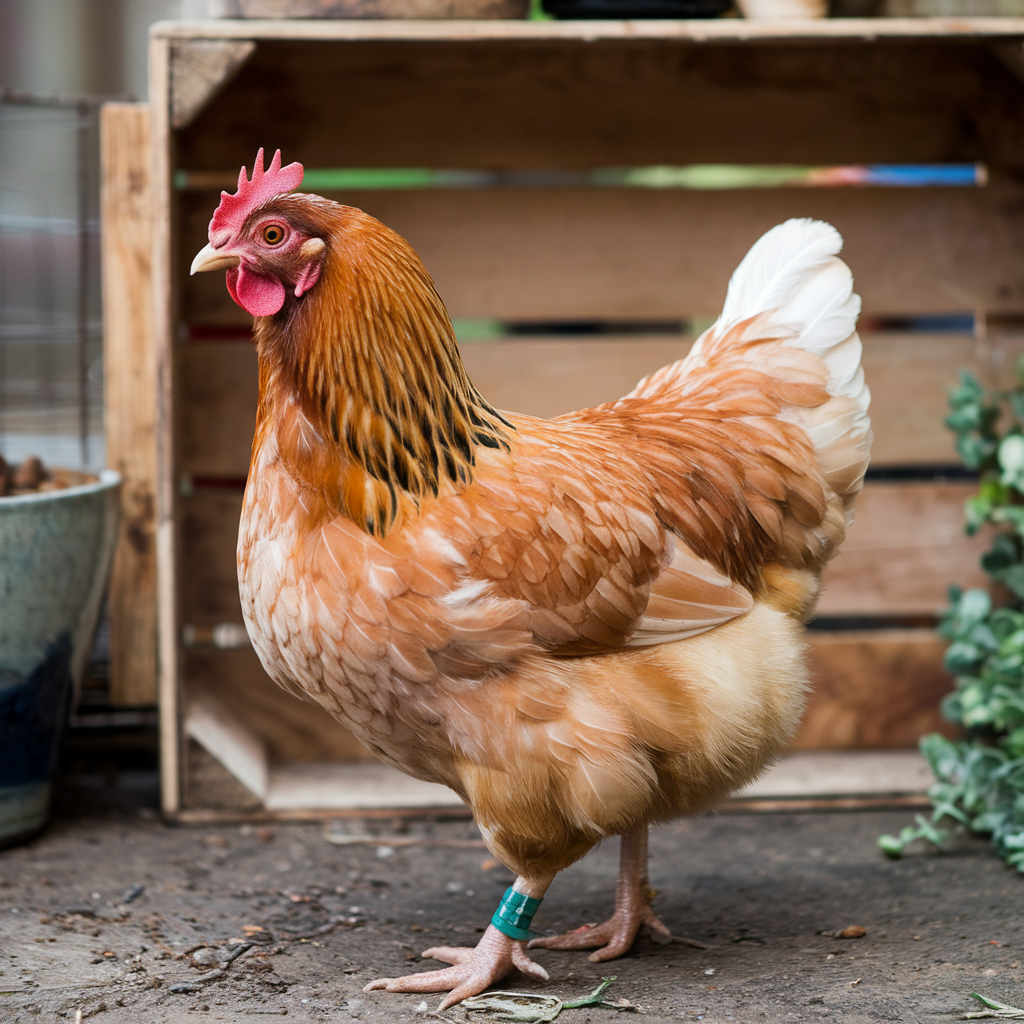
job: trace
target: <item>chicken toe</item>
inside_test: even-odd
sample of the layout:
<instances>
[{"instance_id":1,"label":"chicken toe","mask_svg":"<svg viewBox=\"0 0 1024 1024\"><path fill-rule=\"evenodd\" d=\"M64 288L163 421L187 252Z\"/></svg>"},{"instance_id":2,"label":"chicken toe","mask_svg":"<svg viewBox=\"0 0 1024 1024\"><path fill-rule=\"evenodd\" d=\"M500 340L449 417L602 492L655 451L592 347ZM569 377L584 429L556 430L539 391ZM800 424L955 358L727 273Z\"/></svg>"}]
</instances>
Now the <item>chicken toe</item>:
<instances>
[{"instance_id":1,"label":"chicken toe","mask_svg":"<svg viewBox=\"0 0 1024 1024\"><path fill-rule=\"evenodd\" d=\"M589 958L592 962L601 962L617 958L630 949L642 925L649 927L655 941L666 942L672 940L670 931L655 915L650 904L653 893L648 884L647 851L648 826L643 823L621 837L620 867L616 890L615 910L611 918L600 924L587 924L561 935L537 938L530 941L527 947L566 950L596 949Z\"/></svg>"},{"instance_id":2,"label":"chicken toe","mask_svg":"<svg viewBox=\"0 0 1024 1024\"><path fill-rule=\"evenodd\" d=\"M475 948L455 947L435 947L427 950L421 955L447 962L454 966L433 971L390 979L386 978L378 979L365 986L364 991L383 989L391 992L422 993L444 991L449 992L437 1009L441 1011L473 995L477 994L515 970L544 981L548 980L548 973L526 955L522 941L512 939L490 925Z\"/></svg>"},{"instance_id":3,"label":"chicken toe","mask_svg":"<svg viewBox=\"0 0 1024 1024\"><path fill-rule=\"evenodd\" d=\"M668 929L657 917L646 902L638 902L631 905L617 905L615 913L606 921L600 924L587 924L567 933L560 935L535 939L529 943L529 948L543 948L565 950L577 950L596 949L589 958L592 962L601 962L617 958L630 949L641 926L649 927L655 940L670 941L672 936Z\"/></svg>"}]
</instances>

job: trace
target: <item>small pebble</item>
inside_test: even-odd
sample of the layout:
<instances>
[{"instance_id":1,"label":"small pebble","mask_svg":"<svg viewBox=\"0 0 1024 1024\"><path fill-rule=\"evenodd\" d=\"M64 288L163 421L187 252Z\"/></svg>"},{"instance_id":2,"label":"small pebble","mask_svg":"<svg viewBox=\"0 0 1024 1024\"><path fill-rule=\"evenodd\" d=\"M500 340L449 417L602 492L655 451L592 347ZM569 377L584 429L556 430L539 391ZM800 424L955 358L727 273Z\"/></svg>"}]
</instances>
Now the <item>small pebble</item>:
<instances>
[{"instance_id":1,"label":"small pebble","mask_svg":"<svg viewBox=\"0 0 1024 1024\"><path fill-rule=\"evenodd\" d=\"M868 932L864 927L856 925L850 925L837 933L837 937L847 939L864 937Z\"/></svg>"},{"instance_id":2,"label":"small pebble","mask_svg":"<svg viewBox=\"0 0 1024 1024\"><path fill-rule=\"evenodd\" d=\"M136 899L144 893L145 887L141 884L134 884L126 890L122 896L121 902L124 904L130 903Z\"/></svg>"}]
</instances>

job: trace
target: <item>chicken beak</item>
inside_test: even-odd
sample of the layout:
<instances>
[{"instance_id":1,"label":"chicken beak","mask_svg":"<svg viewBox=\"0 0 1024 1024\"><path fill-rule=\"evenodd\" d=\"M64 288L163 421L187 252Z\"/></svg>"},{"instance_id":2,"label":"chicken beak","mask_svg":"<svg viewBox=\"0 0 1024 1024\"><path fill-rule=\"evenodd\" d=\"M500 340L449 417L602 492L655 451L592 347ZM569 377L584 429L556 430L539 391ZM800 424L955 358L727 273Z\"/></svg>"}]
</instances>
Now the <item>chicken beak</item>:
<instances>
[{"instance_id":1,"label":"chicken beak","mask_svg":"<svg viewBox=\"0 0 1024 1024\"><path fill-rule=\"evenodd\" d=\"M208 243L196 255L191 265L190 276L200 272L237 267L241 261L238 255L216 249Z\"/></svg>"}]
</instances>

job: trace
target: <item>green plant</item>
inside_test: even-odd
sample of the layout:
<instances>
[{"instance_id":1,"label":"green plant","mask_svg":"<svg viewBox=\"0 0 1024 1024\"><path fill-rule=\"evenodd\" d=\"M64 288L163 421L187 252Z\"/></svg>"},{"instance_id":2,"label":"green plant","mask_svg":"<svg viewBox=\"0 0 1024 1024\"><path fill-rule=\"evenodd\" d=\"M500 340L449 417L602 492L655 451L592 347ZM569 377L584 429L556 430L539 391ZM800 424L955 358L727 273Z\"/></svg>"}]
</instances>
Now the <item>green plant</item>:
<instances>
[{"instance_id":1,"label":"green plant","mask_svg":"<svg viewBox=\"0 0 1024 1024\"><path fill-rule=\"evenodd\" d=\"M999 855L1024 873L1024 359L1018 366L1018 385L1002 392L985 387L966 371L950 395L951 411L944 422L956 435L956 449L967 466L980 474L979 492L965 503L965 530L971 535L988 523L998 528L989 550L981 559L982 568L1002 589L999 607L986 590L950 588L951 605L938 630L950 643L943 660L956 681L955 690L942 701L943 716L964 728L964 738L952 742L937 734L924 736L919 745L937 780L928 792L933 808L930 818L920 815L897 836L881 835L879 845L888 856L899 857L908 844L920 838L940 846L954 830L990 834Z\"/></svg>"}]
</instances>

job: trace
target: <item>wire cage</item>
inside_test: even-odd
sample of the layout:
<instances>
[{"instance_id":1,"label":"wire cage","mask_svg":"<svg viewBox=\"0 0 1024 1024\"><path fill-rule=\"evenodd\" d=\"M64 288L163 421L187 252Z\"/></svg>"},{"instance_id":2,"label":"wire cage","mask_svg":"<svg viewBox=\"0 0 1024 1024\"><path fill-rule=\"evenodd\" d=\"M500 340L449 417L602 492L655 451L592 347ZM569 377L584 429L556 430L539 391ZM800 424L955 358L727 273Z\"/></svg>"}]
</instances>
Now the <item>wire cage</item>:
<instances>
[{"instance_id":1,"label":"wire cage","mask_svg":"<svg viewBox=\"0 0 1024 1024\"><path fill-rule=\"evenodd\" d=\"M40 96L4 90L0 94L0 454L14 464L29 455L39 455L48 466L93 470L104 466L99 226L99 98Z\"/></svg>"}]
</instances>

